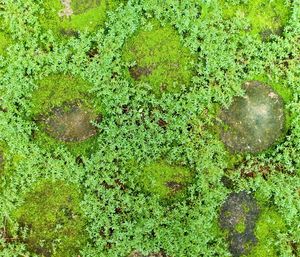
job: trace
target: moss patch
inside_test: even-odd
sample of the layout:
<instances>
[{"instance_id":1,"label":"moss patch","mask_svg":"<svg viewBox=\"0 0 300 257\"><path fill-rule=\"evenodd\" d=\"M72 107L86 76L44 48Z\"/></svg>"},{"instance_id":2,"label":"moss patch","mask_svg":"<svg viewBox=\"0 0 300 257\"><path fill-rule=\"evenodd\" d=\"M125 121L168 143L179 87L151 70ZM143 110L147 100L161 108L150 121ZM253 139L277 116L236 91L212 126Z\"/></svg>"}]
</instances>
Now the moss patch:
<instances>
[{"instance_id":1,"label":"moss patch","mask_svg":"<svg viewBox=\"0 0 300 257\"><path fill-rule=\"evenodd\" d=\"M266 149L274 143L281 135L284 128L284 106L281 98L272 88L257 81L245 82L244 88L246 92L244 97L235 97L230 107L221 112L220 117L223 122L223 126L221 134L221 138L227 147L234 152L248 152L255 153Z\"/></svg>"},{"instance_id":2,"label":"moss patch","mask_svg":"<svg viewBox=\"0 0 300 257\"><path fill-rule=\"evenodd\" d=\"M243 1L239 1L238 0L239 4L228 3L228 1L221 0L223 12L224 18L229 18L237 16L241 18L245 18L249 21L250 25L251 34L255 35L259 35L263 40L269 40L270 36L274 34L280 35L282 32L284 27L288 20L290 12L290 7L286 0L281 0L269 1L259 0Z\"/></svg>"},{"instance_id":3,"label":"moss patch","mask_svg":"<svg viewBox=\"0 0 300 257\"><path fill-rule=\"evenodd\" d=\"M163 198L168 198L166 197L174 196L178 197L183 194L185 190L187 185L192 179L192 172L188 169L183 167L170 165L163 161L161 161L149 165L144 168L140 179L143 186L146 191L156 194Z\"/></svg>"},{"instance_id":4,"label":"moss patch","mask_svg":"<svg viewBox=\"0 0 300 257\"><path fill-rule=\"evenodd\" d=\"M97 131L96 127L91 122L98 122L101 120L103 107L99 102L93 100L93 96L88 92L92 86L81 79L66 75L56 74L57 75L52 75L40 81L37 89L33 92L32 99L32 114L33 118L42 129L41 131L38 131L36 136L41 144L46 147L51 147L56 145L55 140L52 140L49 136L57 140L68 143L86 141L86 143L79 146L72 144L68 145L68 147L73 149L77 153L85 152L92 144L94 140L90 138L95 135Z\"/></svg>"},{"instance_id":5,"label":"moss patch","mask_svg":"<svg viewBox=\"0 0 300 257\"><path fill-rule=\"evenodd\" d=\"M44 9L44 13L39 17L41 23L44 28L53 30L56 34L61 35L71 35L64 32L76 31L80 31L84 30L93 31L97 28L102 26L105 22L106 16L107 11L115 8L120 1L92 0L85 0L87 1L79 0L44 0L42 7Z\"/></svg>"},{"instance_id":6,"label":"moss patch","mask_svg":"<svg viewBox=\"0 0 300 257\"><path fill-rule=\"evenodd\" d=\"M255 224L258 218L259 212L259 208L254 198L246 192L244 191L237 193L231 193L221 208L220 213L220 220L219 220L221 228L228 232L228 235L230 251L234 257L243 255L244 254L248 254L251 250L257 243L257 239L254 233Z\"/></svg>"},{"instance_id":7,"label":"moss patch","mask_svg":"<svg viewBox=\"0 0 300 257\"><path fill-rule=\"evenodd\" d=\"M192 67L193 57L188 49L182 46L179 35L177 33L171 26L162 27L158 22L149 23L153 29L149 30L140 29L126 44L124 50L123 57L124 61L131 63L135 62L135 64L129 71L131 77L135 80L151 83L150 84L157 95L160 95L162 91L178 91L181 84L189 84L192 74L191 69ZM172 85L177 82L177 86Z\"/></svg>"},{"instance_id":8,"label":"moss patch","mask_svg":"<svg viewBox=\"0 0 300 257\"><path fill-rule=\"evenodd\" d=\"M0 148L0 172L3 171L4 167L4 153Z\"/></svg>"},{"instance_id":9,"label":"moss patch","mask_svg":"<svg viewBox=\"0 0 300 257\"><path fill-rule=\"evenodd\" d=\"M278 256L276 247L277 237L279 233L285 233L286 231L285 223L279 214L275 210L271 209L266 209L262 211L262 212L257 222L255 230L255 234L258 240L258 244L254 248L248 256L249 257L262 257L260 256L276 257Z\"/></svg>"},{"instance_id":10,"label":"moss patch","mask_svg":"<svg viewBox=\"0 0 300 257\"><path fill-rule=\"evenodd\" d=\"M33 190L26 195L23 203L12 215L14 219L18 221L19 225L18 235L18 239L26 244L29 250L39 255L56 257L65 256L77 256L80 250L86 242L85 222L82 217L81 211L79 206L80 200L80 194L74 186L65 184L63 181L55 182L47 180L39 183Z\"/></svg>"}]
</instances>

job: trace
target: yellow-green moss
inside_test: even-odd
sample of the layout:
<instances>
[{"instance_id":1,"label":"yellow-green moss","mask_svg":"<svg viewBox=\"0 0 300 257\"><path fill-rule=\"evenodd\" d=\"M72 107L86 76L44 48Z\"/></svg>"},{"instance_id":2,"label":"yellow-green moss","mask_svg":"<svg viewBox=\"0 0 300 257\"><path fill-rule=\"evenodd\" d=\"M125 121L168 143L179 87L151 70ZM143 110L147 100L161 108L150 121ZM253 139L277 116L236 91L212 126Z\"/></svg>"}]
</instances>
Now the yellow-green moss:
<instances>
[{"instance_id":1,"label":"yellow-green moss","mask_svg":"<svg viewBox=\"0 0 300 257\"><path fill-rule=\"evenodd\" d=\"M141 183L145 191L156 194L163 198L174 196L178 197L183 194L185 190L187 185L192 179L192 171L184 167L172 165L167 164L164 160L159 162L156 162L149 165L144 168L141 175L140 179L140 183Z\"/></svg>"},{"instance_id":2,"label":"yellow-green moss","mask_svg":"<svg viewBox=\"0 0 300 257\"><path fill-rule=\"evenodd\" d=\"M39 19L42 26L46 29L50 29L58 35L63 35L65 30L66 34L68 34L67 30L68 31L84 31L82 30L92 31L104 25L105 19L106 21L107 11L111 10L116 7L118 3L123 1L115 0L110 1L106 0L99 0L97 1L93 0L85 1L75 0L71 1L71 8L74 12L69 17L63 16L61 18L59 14L64 8L60 0L44 0L42 6L43 10L44 8L44 13L40 15Z\"/></svg>"},{"instance_id":3,"label":"yellow-green moss","mask_svg":"<svg viewBox=\"0 0 300 257\"><path fill-rule=\"evenodd\" d=\"M256 35L260 35L263 39L267 39L271 34L277 34L287 22L290 14L289 8L289 4L284 0L276 0L272 1L268 0L253 0L239 1L239 3L231 3L228 1L220 0L223 12L224 18L231 18L237 16L240 18L248 20L251 26L250 30L251 34Z\"/></svg>"},{"instance_id":4,"label":"yellow-green moss","mask_svg":"<svg viewBox=\"0 0 300 257\"><path fill-rule=\"evenodd\" d=\"M80 101L83 108L92 111L92 116L94 117L104 114L103 107L99 101L96 101L92 94L88 93L92 86L92 85L77 77L70 76L70 75L55 74L47 77L38 82L38 87L32 94L31 102L32 106L31 111L32 119L36 120L41 130L36 131L34 135L35 140L44 148L49 150L54 149L59 145L64 145L76 155L81 154L89 154L96 144L96 138L93 137L82 142L63 142L49 136L45 131L42 120L49 116L53 109L57 110L62 108L68 104Z\"/></svg>"},{"instance_id":5,"label":"yellow-green moss","mask_svg":"<svg viewBox=\"0 0 300 257\"><path fill-rule=\"evenodd\" d=\"M53 181L45 180L38 183L32 191L25 195L23 204L12 213L12 218L18 222L19 226L18 231L14 231L18 236L18 240L25 243L28 249L32 252L40 255L56 257L62 257L75 256L79 255L79 250L85 245L87 238L85 230L85 221L82 216L81 210L79 205L81 196L76 187L72 185L69 185L62 181Z\"/></svg>"},{"instance_id":6,"label":"yellow-green moss","mask_svg":"<svg viewBox=\"0 0 300 257\"><path fill-rule=\"evenodd\" d=\"M247 257L260 257L264 256L273 257L277 257L276 244L277 240L278 242L277 234L286 232L285 224L282 218L275 210L271 209L264 209L261 214L257 222L255 230L255 234L258 241L256 245L251 252Z\"/></svg>"},{"instance_id":7,"label":"yellow-green moss","mask_svg":"<svg viewBox=\"0 0 300 257\"><path fill-rule=\"evenodd\" d=\"M54 74L47 77L37 82L38 88L33 92L31 100L32 104L32 108L31 110L33 115L39 114L47 112L54 107L61 106L63 103L71 101L75 99L79 99L83 101L86 105L93 105L92 97L89 93L89 91L92 87L92 85L80 78L69 75L58 74Z\"/></svg>"},{"instance_id":8,"label":"yellow-green moss","mask_svg":"<svg viewBox=\"0 0 300 257\"><path fill-rule=\"evenodd\" d=\"M4 32L0 31L0 55L5 55L6 49L9 45L11 42L11 40L8 35Z\"/></svg>"},{"instance_id":9,"label":"yellow-green moss","mask_svg":"<svg viewBox=\"0 0 300 257\"><path fill-rule=\"evenodd\" d=\"M187 85L189 84L192 74L192 66L194 58L188 49L183 46L179 34L170 25L162 26L156 21L152 21L147 26L147 28L151 27L151 29L142 28L131 38L126 42L123 53L123 58L125 62L131 63L135 63L128 73L134 80L138 80L149 83L153 89L153 91L156 95L160 95L162 91L166 91L175 92L180 90L182 84ZM174 86L174 83L179 84Z\"/></svg>"}]
</instances>

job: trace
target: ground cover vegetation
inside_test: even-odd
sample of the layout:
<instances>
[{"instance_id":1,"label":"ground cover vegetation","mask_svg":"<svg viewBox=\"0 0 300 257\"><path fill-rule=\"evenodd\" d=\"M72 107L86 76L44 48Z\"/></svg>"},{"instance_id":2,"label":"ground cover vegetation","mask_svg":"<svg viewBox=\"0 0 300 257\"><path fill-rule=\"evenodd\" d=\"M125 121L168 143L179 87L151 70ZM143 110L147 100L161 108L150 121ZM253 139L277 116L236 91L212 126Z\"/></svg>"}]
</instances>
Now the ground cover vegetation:
<instances>
[{"instance_id":1,"label":"ground cover vegetation","mask_svg":"<svg viewBox=\"0 0 300 257\"><path fill-rule=\"evenodd\" d=\"M123 1L85 0L30 0L26 1L0 0L0 256L89 257L214 257L218 256L265 257L300 257L300 5L299 0L242 0L183 1L133 0Z\"/></svg>"}]
</instances>

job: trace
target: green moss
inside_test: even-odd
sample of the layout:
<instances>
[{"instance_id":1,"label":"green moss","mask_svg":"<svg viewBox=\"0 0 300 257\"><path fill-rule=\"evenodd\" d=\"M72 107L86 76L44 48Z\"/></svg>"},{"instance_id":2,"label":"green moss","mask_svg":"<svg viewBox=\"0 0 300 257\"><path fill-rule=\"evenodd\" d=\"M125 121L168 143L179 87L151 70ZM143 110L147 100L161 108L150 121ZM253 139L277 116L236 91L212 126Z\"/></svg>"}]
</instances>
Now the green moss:
<instances>
[{"instance_id":1,"label":"green moss","mask_svg":"<svg viewBox=\"0 0 300 257\"><path fill-rule=\"evenodd\" d=\"M0 31L0 55L5 55L6 49L9 45L11 43L11 39L9 37L6 33Z\"/></svg>"},{"instance_id":2,"label":"green moss","mask_svg":"<svg viewBox=\"0 0 300 257\"><path fill-rule=\"evenodd\" d=\"M145 167L140 178L140 182L142 183L144 190L158 195L163 198L166 198L172 196L180 197L184 192L188 183L192 181L192 172L188 169L183 167L170 165L163 161L159 161L161 162L156 162Z\"/></svg>"},{"instance_id":3,"label":"green moss","mask_svg":"<svg viewBox=\"0 0 300 257\"><path fill-rule=\"evenodd\" d=\"M175 92L180 90L182 84L188 85L190 81L192 74L191 70L193 61L193 57L188 49L182 46L179 34L169 25L162 27L157 21L152 21L147 27L151 26L151 30L140 29L126 44L124 49L123 56L124 61L131 63L135 63L135 66L130 69L128 76L130 75L134 80L138 80L149 83L152 87L155 94L160 95L162 91L168 91ZM177 81L178 85L174 85Z\"/></svg>"},{"instance_id":4,"label":"green moss","mask_svg":"<svg viewBox=\"0 0 300 257\"><path fill-rule=\"evenodd\" d=\"M245 218L244 216L238 223L235 228L236 232L240 233L244 233L246 229Z\"/></svg>"},{"instance_id":5,"label":"green moss","mask_svg":"<svg viewBox=\"0 0 300 257\"><path fill-rule=\"evenodd\" d=\"M271 34L279 34L283 27L286 23L289 17L290 12L289 9L289 4L284 0L267 1L263 0L239 1L239 4L234 3L228 3L228 1L221 0L224 18L230 18L236 16L240 18L246 18L249 22L251 26L251 34L256 35L260 35L264 39L268 39Z\"/></svg>"},{"instance_id":6,"label":"green moss","mask_svg":"<svg viewBox=\"0 0 300 257\"><path fill-rule=\"evenodd\" d=\"M63 122L74 122L76 117L69 119L64 118L64 110L68 115L68 109L74 109L74 106L80 105L85 110L91 110L87 116L96 118L99 115L104 114L103 107L99 102L94 100L93 95L88 92L92 86L84 80L67 75L55 74L45 78L38 83L38 88L32 93L32 108L31 110L33 119L37 120L38 124L41 129L35 133L34 137L39 144L48 150L54 149L59 145L64 145L75 154L85 154L89 155L90 153L96 145L96 138L93 137L82 142L84 140L59 140L50 136L45 127L45 123L49 125L50 122L52 122L51 118L57 121L56 124L52 124L50 128L58 129L60 130L49 134L63 135L68 128L62 127ZM86 122L82 129L91 129ZM69 124L77 125L81 124L77 122ZM75 104L74 101L80 101L80 104ZM59 118L55 118L56 115ZM88 131L87 134L91 134ZM61 119L62 121L56 120Z\"/></svg>"},{"instance_id":7,"label":"green moss","mask_svg":"<svg viewBox=\"0 0 300 257\"><path fill-rule=\"evenodd\" d=\"M104 25L105 19L106 21L107 11L111 10L117 6L120 1L95 0L91 0L85 1L77 0L71 1L71 6L72 14L69 16L63 16L61 15L64 8L60 0L44 0L43 5L44 12L39 18L41 23L44 28L53 30L57 35L68 34L68 31L84 31L82 30L92 31Z\"/></svg>"},{"instance_id":8,"label":"green moss","mask_svg":"<svg viewBox=\"0 0 300 257\"><path fill-rule=\"evenodd\" d=\"M93 102L91 101L91 97L88 92L93 86L80 78L68 75L58 74L54 74L56 75L51 75L39 81L38 82L38 88L33 92L32 97L32 108L31 110L33 115L43 113L47 113L51 109L55 107L61 106L63 103L71 101L75 99L79 99L85 103L86 105L91 106Z\"/></svg>"},{"instance_id":9,"label":"green moss","mask_svg":"<svg viewBox=\"0 0 300 257\"><path fill-rule=\"evenodd\" d=\"M24 201L20 207L15 210L11 217L19 223L18 237L22 242L26 243L28 249L33 252L40 255L56 257L65 256L77 256L80 250L86 242L85 222L82 216L80 206L80 194L75 186L66 184L62 181L52 181L46 180L38 183L34 189L25 196Z\"/></svg>"},{"instance_id":10,"label":"green moss","mask_svg":"<svg viewBox=\"0 0 300 257\"><path fill-rule=\"evenodd\" d=\"M277 257L276 245L277 239L278 234L286 231L286 227L282 218L275 210L271 209L266 209L262 211L262 212L258 221L257 222L255 230L255 234L257 238L258 242L251 252L247 257L259 257L264 256Z\"/></svg>"}]
</instances>

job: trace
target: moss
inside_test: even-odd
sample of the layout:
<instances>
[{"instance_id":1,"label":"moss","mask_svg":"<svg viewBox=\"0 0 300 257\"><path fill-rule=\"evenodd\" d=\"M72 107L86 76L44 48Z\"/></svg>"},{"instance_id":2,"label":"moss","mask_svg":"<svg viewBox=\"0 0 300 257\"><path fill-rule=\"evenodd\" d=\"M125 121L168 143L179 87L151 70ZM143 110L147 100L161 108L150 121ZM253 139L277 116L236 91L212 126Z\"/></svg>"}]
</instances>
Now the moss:
<instances>
[{"instance_id":1,"label":"moss","mask_svg":"<svg viewBox=\"0 0 300 257\"><path fill-rule=\"evenodd\" d=\"M53 181L45 180L38 183L34 189L25 195L23 204L13 212L12 217L19 223L18 236L19 240L26 243L28 249L33 252L40 255L56 257L63 256L74 256L79 254L79 250L83 247L86 242L85 222L82 216L80 206L80 194L75 186L69 185L62 181Z\"/></svg>"},{"instance_id":2,"label":"moss","mask_svg":"<svg viewBox=\"0 0 300 257\"><path fill-rule=\"evenodd\" d=\"M166 91L175 92L180 90L182 84L188 85L192 75L191 69L194 58L188 49L182 46L179 34L169 25L163 27L156 21L152 21L147 27L151 26L151 30L140 29L125 45L123 53L123 58L125 62L134 63L136 64L130 69L128 74L135 80L149 83L152 87L155 94L160 95L162 91ZM174 85L175 82L179 85Z\"/></svg>"},{"instance_id":3,"label":"moss","mask_svg":"<svg viewBox=\"0 0 300 257\"><path fill-rule=\"evenodd\" d=\"M171 165L167 164L164 160L159 162L156 162L149 165L144 168L142 174L140 178L140 183L142 183L144 190L158 195L162 198L165 198L174 196L178 197L182 196L188 183L192 181L192 172L188 169L183 167Z\"/></svg>"},{"instance_id":4,"label":"moss","mask_svg":"<svg viewBox=\"0 0 300 257\"><path fill-rule=\"evenodd\" d=\"M230 18L236 16L240 18L246 18L249 22L251 26L250 30L251 34L255 36L260 36L264 40L268 40L272 34L281 34L282 29L287 22L290 14L289 8L289 4L284 0L266 1L262 0L240 1L239 0L239 4L233 3L228 3L228 1L221 0L222 7L223 11L223 16L226 18Z\"/></svg>"},{"instance_id":5,"label":"moss","mask_svg":"<svg viewBox=\"0 0 300 257\"><path fill-rule=\"evenodd\" d=\"M89 93L91 85L80 78L76 78L68 75L56 74L47 77L38 83L38 88L32 93L32 116L41 129L34 134L35 138L40 145L49 150L54 149L59 145L63 144L75 154L89 154L96 144L96 138L89 138L95 134L96 128L90 124L90 120L97 122L104 112L103 107L98 101L93 101L93 95Z\"/></svg>"},{"instance_id":6,"label":"moss","mask_svg":"<svg viewBox=\"0 0 300 257\"><path fill-rule=\"evenodd\" d=\"M45 113L51 110L52 108L60 106L64 103L71 101L75 99L79 99L89 106L93 106L93 101L90 100L94 98L89 94L89 91L93 86L80 78L69 75L58 74L54 74L47 77L39 81L38 82L38 88L33 92L32 97L32 107L31 111L34 116L41 113ZM98 111L102 107L98 106Z\"/></svg>"},{"instance_id":7,"label":"moss","mask_svg":"<svg viewBox=\"0 0 300 257\"><path fill-rule=\"evenodd\" d=\"M6 52L6 48L12 43L12 40L9 35L7 31L6 26L4 23L2 18L0 16L0 55L5 55Z\"/></svg>"},{"instance_id":8,"label":"moss","mask_svg":"<svg viewBox=\"0 0 300 257\"><path fill-rule=\"evenodd\" d=\"M265 208L262 212L257 222L255 230L255 234L258 240L258 242L249 255L246 256L251 257L258 257L265 256L276 257L278 256L276 246L277 238L278 234L285 232L286 230L285 224L281 216L273 209L269 209Z\"/></svg>"},{"instance_id":9,"label":"moss","mask_svg":"<svg viewBox=\"0 0 300 257\"><path fill-rule=\"evenodd\" d=\"M246 229L245 219L244 217L236 224L235 229L235 231L239 233L244 233Z\"/></svg>"},{"instance_id":10,"label":"moss","mask_svg":"<svg viewBox=\"0 0 300 257\"><path fill-rule=\"evenodd\" d=\"M77 0L71 1L70 11L71 9L70 16L62 16L62 13L65 8L60 0L44 0L42 6L44 10L43 14L39 18L42 25L45 29L50 29L60 36L70 34L69 31L84 31L82 30L92 31L104 25L108 11L116 8L117 4L124 1L91 0L85 1Z\"/></svg>"}]
</instances>

